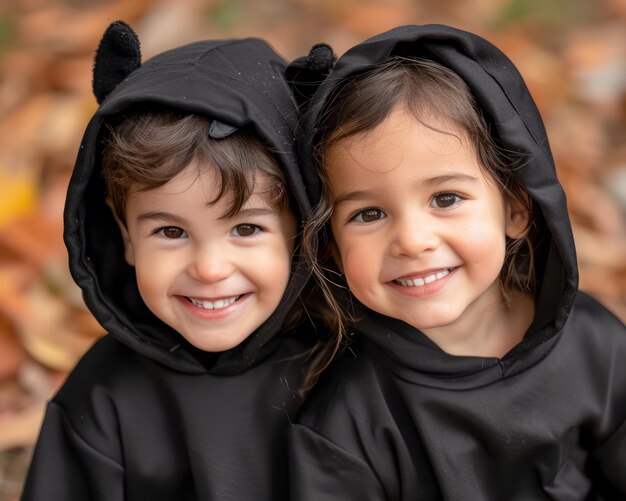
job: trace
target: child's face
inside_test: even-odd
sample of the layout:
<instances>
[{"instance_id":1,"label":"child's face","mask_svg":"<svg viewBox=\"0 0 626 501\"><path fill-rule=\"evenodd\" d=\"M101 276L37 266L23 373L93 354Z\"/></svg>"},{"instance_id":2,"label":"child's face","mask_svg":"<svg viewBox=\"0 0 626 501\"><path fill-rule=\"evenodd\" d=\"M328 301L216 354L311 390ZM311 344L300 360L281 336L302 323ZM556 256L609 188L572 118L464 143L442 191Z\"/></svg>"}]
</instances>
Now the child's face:
<instances>
[{"instance_id":1,"label":"child's face","mask_svg":"<svg viewBox=\"0 0 626 501\"><path fill-rule=\"evenodd\" d=\"M473 149L457 130L455 136L428 129L400 107L392 112L385 122L369 132L348 138L329 148L326 168L334 205L331 225L341 264L351 291L366 306L384 315L402 320L423 332L443 348L448 340L488 320L494 309L502 304L498 278L504 261L506 236L515 237L526 227L526 215L509 209L495 183L482 170ZM437 128L455 133L448 124L434 123Z\"/></svg>"},{"instance_id":2,"label":"child's face","mask_svg":"<svg viewBox=\"0 0 626 501\"><path fill-rule=\"evenodd\" d=\"M254 193L235 217L223 217L229 208L227 195L210 207L207 203L217 195L215 174L209 168L197 177L195 169L188 168L163 186L147 191L131 191L126 208L127 227L122 226L128 263L135 267L138 287L144 302L153 313L199 349L214 352L224 351L239 344L264 322L278 306L288 282L296 228L295 219L288 209L279 210L271 206L262 194L268 180L258 175Z\"/></svg>"}]
</instances>

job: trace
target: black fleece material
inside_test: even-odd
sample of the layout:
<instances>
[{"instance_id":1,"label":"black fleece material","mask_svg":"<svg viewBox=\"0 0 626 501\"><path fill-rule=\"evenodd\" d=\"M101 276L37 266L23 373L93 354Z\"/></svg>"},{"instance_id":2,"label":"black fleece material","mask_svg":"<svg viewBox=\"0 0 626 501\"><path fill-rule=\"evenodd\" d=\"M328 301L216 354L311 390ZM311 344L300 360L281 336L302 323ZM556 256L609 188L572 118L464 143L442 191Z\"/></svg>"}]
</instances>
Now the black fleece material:
<instances>
[{"instance_id":1,"label":"black fleece material","mask_svg":"<svg viewBox=\"0 0 626 501\"><path fill-rule=\"evenodd\" d=\"M292 500L380 501L439 500L457 501L626 500L626 333L623 323L592 298L578 291L577 261L564 193L558 181L542 120L521 76L509 59L492 44L476 35L441 25L398 27L355 46L338 60L334 70L315 93L303 122L302 160L313 170L311 144L305 139L312 136L318 117L332 91L347 78L366 70L393 55L418 56L436 61L458 73L472 90L499 142L508 150L522 154L525 160L515 173L544 216L537 223L546 228L542 245L536 250L538 287L535 319L522 341L501 359L448 355L418 330L401 321L375 313L352 299L357 317L350 349L324 374L290 431L290 470ZM309 176L310 191L319 197L319 183Z\"/></svg>"},{"instance_id":2,"label":"black fleece material","mask_svg":"<svg viewBox=\"0 0 626 501\"><path fill-rule=\"evenodd\" d=\"M113 77L115 88L108 94L106 81L93 81L103 102L87 126L67 193L64 234L72 276L82 289L85 302L108 333L89 350L48 405L22 496L23 501L202 500L279 500L287 498L286 435L289 423L302 402L296 393L307 367L300 355L311 346L313 338L308 322L284 333L282 325L308 279L308 268L297 252L293 259L291 277L278 309L242 345L215 355L197 350L157 318L144 306L137 289L134 270L125 263L122 240L111 211L105 204L105 191L101 173L102 143L110 127L130 111L166 109L204 115L218 122L217 133L227 133L235 127L250 130L271 148L285 174L292 208L299 222L308 215L310 207L300 175L295 132L297 121L295 102L284 77L285 63L265 42L257 39L202 41L161 53L134 69L124 78Z\"/></svg>"}]
</instances>

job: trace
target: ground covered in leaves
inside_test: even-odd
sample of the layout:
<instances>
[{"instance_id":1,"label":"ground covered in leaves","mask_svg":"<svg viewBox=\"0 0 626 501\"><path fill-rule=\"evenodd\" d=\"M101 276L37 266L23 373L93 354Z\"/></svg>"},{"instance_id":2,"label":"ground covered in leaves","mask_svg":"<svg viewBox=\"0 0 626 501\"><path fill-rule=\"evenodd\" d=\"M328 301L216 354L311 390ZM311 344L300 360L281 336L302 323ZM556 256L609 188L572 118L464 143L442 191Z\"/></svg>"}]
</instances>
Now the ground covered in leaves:
<instances>
[{"instance_id":1,"label":"ground covered in leaves","mask_svg":"<svg viewBox=\"0 0 626 501\"><path fill-rule=\"evenodd\" d=\"M80 293L69 277L61 234L61 218L66 186L84 127L97 106L90 92L92 57L102 32L111 21L124 18L140 35L144 59L165 49L202 38L264 36L287 60L304 54L312 44L323 41L332 45L338 54L367 37L397 25L439 22L478 32L503 49L517 65L527 81L546 122L560 178L567 192L581 271L581 285L626 321L626 2L622 0L194 0L112 0L80 1L24 0L0 3L0 501L17 500L46 402L81 355L103 332L83 306Z\"/></svg>"}]
</instances>

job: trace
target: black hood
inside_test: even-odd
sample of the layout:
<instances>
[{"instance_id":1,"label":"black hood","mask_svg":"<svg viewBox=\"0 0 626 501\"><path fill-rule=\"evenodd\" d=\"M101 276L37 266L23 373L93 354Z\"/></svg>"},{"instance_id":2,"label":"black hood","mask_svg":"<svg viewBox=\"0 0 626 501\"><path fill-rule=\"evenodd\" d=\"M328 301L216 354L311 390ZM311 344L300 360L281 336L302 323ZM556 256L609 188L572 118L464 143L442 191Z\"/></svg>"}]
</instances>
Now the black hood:
<instances>
[{"instance_id":1,"label":"black hood","mask_svg":"<svg viewBox=\"0 0 626 501\"><path fill-rule=\"evenodd\" d=\"M314 176L313 147L308 138L313 137L319 116L332 92L348 78L369 69L393 55L426 58L437 62L456 72L469 86L499 142L506 149L520 155L523 161L516 169L516 176L540 210L538 225L543 227L544 236L536 254L538 288L535 295L536 308L535 319L523 341L501 360L475 357L451 357L440 350L422 335L406 324L375 313L357 305L357 315L366 319L358 324L358 329L392 354L399 364L421 373L464 379L465 375L481 373L480 382L517 372L537 362L551 349L570 313L577 290L578 278L575 249L564 193L556 175L554 163L541 117L521 76L513 64L499 49L479 36L443 25L401 26L362 42L339 58L333 71L317 89L303 118L303 130L300 150L307 168L307 185L315 199L319 199L321 191L319 180ZM477 383L476 377L471 377L473 385Z\"/></svg>"},{"instance_id":2,"label":"black hood","mask_svg":"<svg viewBox=\"0 0 626 501\"><path fill-rule=\"evenodd\" d=\"M263 41L256 39L202 41L167 51L131 68L129 73L117 78L114 67L99 71L114 81L113 89L104 96L97 80L99 60L107 58L100 53L96 58L94 89L102 103L86 128L69 186L64 217L64 239L68 249L71 274L82 289L86 304L108 333L137 352L174 369L190 373L212 372L219 374L240 372L258 362L280 330L286 315L296 301L309 276L308 270L297 251L294 256L291 278L280 304L271 317L240 345L213 358L211 364L199 361L202 357L148 310L141 299L136 285L134 269L125 263L121 237L111 212L104 202L105 191L101 173L102 141L108 132L108 124L113 123L127 112L138 109L167 109L204 115L218 122L222 130L229 130L228 126L250 130L274 152L287 180L291 206L298 221L306 217L310 208L301 179L296 149L295 130L297 122L295 102L284 78L285 62ZM122 43L128 42L128 34L123 32Z\"/></svg>"}]
</instances>

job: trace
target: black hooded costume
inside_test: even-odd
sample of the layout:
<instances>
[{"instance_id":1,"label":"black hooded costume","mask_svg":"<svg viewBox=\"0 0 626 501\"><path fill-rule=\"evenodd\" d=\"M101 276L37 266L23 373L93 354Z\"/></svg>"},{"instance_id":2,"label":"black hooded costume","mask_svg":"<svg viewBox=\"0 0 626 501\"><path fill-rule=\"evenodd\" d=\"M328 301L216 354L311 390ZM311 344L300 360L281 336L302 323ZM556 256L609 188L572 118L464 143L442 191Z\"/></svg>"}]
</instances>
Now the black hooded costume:
<instances>
[{"instance_id":1,"label":"black hooded costume","mask_svg":"<svg viewBox=\"0 0 626 501\"><path fill-rule=\"evenodd\" d=\"M543 242L536 252L537 287L535 317L523 340L501 359L448 355L416 329L403 322L369 310L352 298L357 318L350 347L323 376L289 433L292 500L444 500L459 501L626 499L626 332L623 324L595 300L577 290L577 262L564 193L558 181L542 120L521 77L509 59L491 44L478 36L443 25L402 26L363 42L345 53L314 95L303 121L301 153L313 172L311 136L331 92L347 78L371 68L393 55L416 56L433 60L457 72L469 86L500 144L509 151L521 153L526 158L516 175L543 214L538 223L546 228ZM320 184L312 177L307 182L319 198Z\"/></svg>"},{"instance_id":2,"label":"black hooded costume","mask_svg":"<svg viewBox=\"0 0 626 501\"><path fill-rule=\"evenodd\" d=\"M97 52L94 70L94 91L101 105L86 128L67 195L64 232L72 275L82 289L86 303L108 334L90 349L49 404L23 492L23 501L150 500L285 500L287 493L286 433L291 418L301 403L297 391L306 371L306 363L299 356L311 346L313 337L308 323L283 333L281 325L309 277L308 268L296 252L293 258L291 277L278 309L243 343L227 352L212 354L195 349L149 311L140 298L133 269L126 264L121 236L106 201L101 170L102 144L110 123L115 123L126 111L171 109L207 116L214 120L209 134L218 139L241 127L250 130L274 152L287 180L291 208L300 222L310 209L299 172L295 132L297 121L295 101L284 78L285 62L262 40L201 41L162 53L141 65L137 35L121 21L110 25Z\"/></svg>"}]
</instances>

